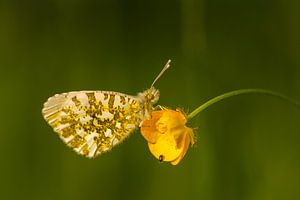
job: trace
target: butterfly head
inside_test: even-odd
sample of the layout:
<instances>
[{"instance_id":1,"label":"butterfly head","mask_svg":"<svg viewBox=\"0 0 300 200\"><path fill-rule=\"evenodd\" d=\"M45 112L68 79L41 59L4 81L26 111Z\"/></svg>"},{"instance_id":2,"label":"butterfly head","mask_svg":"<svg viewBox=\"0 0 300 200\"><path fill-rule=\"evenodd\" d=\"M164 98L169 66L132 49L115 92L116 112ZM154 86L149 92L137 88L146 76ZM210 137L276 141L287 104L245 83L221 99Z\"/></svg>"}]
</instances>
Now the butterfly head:
<instances>
[{"instance_id":1,"label":"butterfly head","mask_svg":"<svg viewBox=\"0 0 300 200\"><path fill-rule=\"evenodd\" d=\"M138 94L138 95L142 101L142 102L144 109L144 116L145 118L149 118L151 113L153 109L153 105L159 100L159 94L160 96L159 90L155 89L153 86L143 92Z\"/></svg>"},{"instance_id":2,"label":"butterfly head","mask_svg":"<svg viewBox=\"0 0 300 200\"><path fill-rule=\"evenodd\" d=\"M149 104L152 105L156 103L159 99L160 94L159 90L155 88L153 86L141 93L139 93L139 95L145 104Z\"/></svg>"}]
</instances>

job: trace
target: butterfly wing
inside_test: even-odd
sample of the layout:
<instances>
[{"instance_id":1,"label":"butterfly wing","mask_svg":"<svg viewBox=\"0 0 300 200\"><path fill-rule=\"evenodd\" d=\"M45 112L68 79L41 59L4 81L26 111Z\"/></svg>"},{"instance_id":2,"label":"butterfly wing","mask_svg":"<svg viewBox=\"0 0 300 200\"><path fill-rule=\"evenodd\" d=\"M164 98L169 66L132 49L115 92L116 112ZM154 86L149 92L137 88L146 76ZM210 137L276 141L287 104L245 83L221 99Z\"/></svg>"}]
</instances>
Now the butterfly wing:
<instances>
[{"instance_id":1,"label":"butterfly wing","mask_svg":"<svg viewBox=\"0 0 300 200\"><path fill-rule=\"evenodd\" d=\"M45 103L42 111L44 118L65 143L79 154L92 158L102 153L107 151L124 140L139 124L143 116L142 101L137 97L131 96L120 93L103 91L81 91L58 94L49 98Z\"/></svg>"}]
</instances>

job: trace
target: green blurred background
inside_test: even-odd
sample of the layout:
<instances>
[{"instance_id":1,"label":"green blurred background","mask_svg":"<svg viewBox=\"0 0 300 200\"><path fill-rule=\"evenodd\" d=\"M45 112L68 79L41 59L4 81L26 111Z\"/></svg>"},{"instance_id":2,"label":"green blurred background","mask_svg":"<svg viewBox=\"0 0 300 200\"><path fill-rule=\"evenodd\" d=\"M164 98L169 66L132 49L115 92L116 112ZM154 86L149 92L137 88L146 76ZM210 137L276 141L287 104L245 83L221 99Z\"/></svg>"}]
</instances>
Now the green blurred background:
<instances>
[{"instance_id":1,"label":"green blurred background","mask_svg":"<svg viewBox=\"0 0 300 200\"><path fill-rule=\"evenodd\" d=\"M283 93L300 100L300 1L272 0L167 0L163 1L119 0L68 0L0 0L0 88L1 94L0 137L0 199L28 199L32 200L73 199L147 199L203 199L207 200L234 199L239 200L300 199L300 111L286 102L271 97L248 95L229 99L212 107L199 115L190 125L197 128L197 146L191 149L179 165L175 167L165 163L161 164L150 154L145 141L138 131L122 144L106 154L91 160L79 156L63 143L42 118L41 111L43 102L56 93L88 89L101 90L110 90L133 94L148 88L154 78L168 59L172 59L172 66L156 85L161 91L160 104L172 108L180 107L190 111L212 97L231 90L243 88L264 88Z\"/></svg>"}]
</instances>

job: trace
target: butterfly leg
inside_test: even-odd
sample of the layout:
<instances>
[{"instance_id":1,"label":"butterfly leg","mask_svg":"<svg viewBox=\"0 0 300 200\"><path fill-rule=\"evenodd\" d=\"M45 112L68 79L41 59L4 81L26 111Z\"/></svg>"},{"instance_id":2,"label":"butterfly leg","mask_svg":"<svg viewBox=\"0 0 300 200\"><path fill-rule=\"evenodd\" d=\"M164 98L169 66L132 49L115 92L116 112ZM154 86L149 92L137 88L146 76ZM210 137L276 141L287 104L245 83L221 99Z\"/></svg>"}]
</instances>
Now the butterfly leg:
<instances>
[{"instance_id":1,"label":"butterfly leg","mask_svg":"<svg viewBox=\"0 0 300 200\"><path fill-rule=\"evenodd\" d=\"M152 109L155 110L163 110L168 109L166 107L159 105L156 106Z\"/></svg>"}]
</instances>

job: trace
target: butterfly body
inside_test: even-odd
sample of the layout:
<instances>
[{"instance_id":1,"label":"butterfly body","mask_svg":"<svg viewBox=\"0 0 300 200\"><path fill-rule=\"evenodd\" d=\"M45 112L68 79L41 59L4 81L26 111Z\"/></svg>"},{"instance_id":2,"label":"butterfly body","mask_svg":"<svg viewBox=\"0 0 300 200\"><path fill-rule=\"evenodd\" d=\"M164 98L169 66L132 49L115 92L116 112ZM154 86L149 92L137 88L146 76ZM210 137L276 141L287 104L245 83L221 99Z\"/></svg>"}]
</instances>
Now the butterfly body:
<instances>
[{"instance_id":1,"label":"butterfly body","mask_svg":"<svg viewBox=\"0 0 300 200\"><path fill-rule=\"evenodd\" d=\"M65 143L79 154L91 158L109 150L116 145L120 143L138 127L142 120L149 117L155 103L159 100L159 91L153 87L151 88L135 96L133 96L121 93L108 91L81 91L58 94L51 97L46 102L42 111L44 118Z\"/></svg>"}]
</instances>

